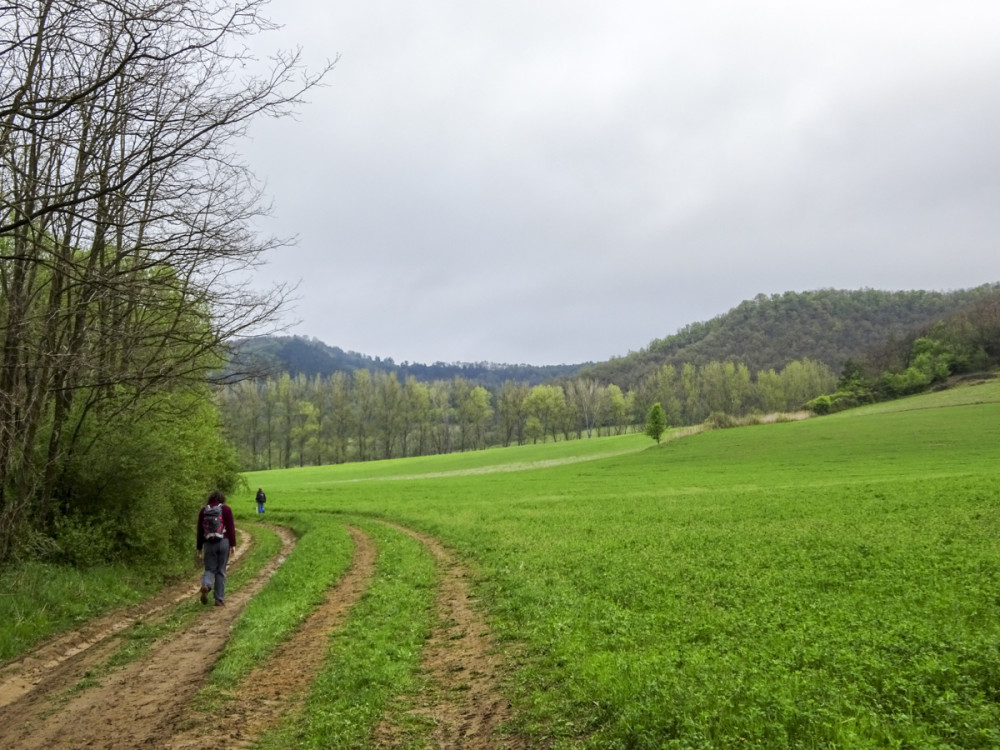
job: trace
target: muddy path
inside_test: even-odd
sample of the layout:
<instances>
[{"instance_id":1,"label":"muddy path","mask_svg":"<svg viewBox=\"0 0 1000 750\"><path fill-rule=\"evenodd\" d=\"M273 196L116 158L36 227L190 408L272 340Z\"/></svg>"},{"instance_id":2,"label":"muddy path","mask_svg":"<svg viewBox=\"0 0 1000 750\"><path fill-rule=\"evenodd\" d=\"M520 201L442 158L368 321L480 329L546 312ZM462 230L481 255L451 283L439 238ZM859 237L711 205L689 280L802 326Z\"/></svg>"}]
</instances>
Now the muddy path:
<instances>
[{"instance_id":1,"label":"muddy path","mask_svg":"<svg viewBox=\"0 0 1000 750\"><path fill-rule=\"evenodd\" d=\"M435 625L424 649L422 668L425 678L424 689L409 712L432 722L432 746L441 750L517 750L528 746L524 738L497 733L501 726L512 718L512 708L501 689L504 666L484 617L473 604L469 583L471 575L461 562L436 539L401 526L389 524L422 542L434 556L440 571L440 585L435 601ZM402 744L400 728L386 720L376 730L376 747L393 747Z\"/></svg>"},{"instance_id":2,"label":"muddy path","mask_svg":"<svg viewBox=\"0 0 1000 750\"><path fill-rule=\"evenodd\" d=\"M292 532L279 528L283 549L254 579L227 597L226 607L206 607L188 627L154 644L142 659L115 670L107 670L85 687L69 690L118 648L118 634L137 621L164 616L175 603L198 596L195 580L168 589L139 606L102 618L58 638L0 669L0 749L99 748L122 750L144 747L178 750L203 747L210 736L212 745L247 749L264 732L276 726L287 713L301 705L326 656L329 634L341 626L351 607L365 592L376 569L377 548L368 535L349 525L355 554L349 571L329 590L324 600L268 661L224 693L223 709L208 715L195 708L197 692L204 686L238 616L294 548ZM399 526L395 527L424 543L434 556L441 572L434 617L436 624L423 652L424 691L412 701L412 712L432 723L432 746L443 750L527 747L524 742L497 734L497 728L510 718L511 708L499 688L502 666L483 617L470 603L469 574L455 557L437 540ZM405 745L405 735L387 719L376 729L375 746L388 748ZM245 554L246 542L237 551Z\"/></svg>"},{"instance_id":3,"label":"muddy path","mask_svg":"<svg viewBox=\"0 0 1000 750\"><path fill-rule=\"evenodd\" d=\"M0 709L0 747L23 748L114 748L159 747L164 732L182 715L186 702L200 686L226 641L230 627L249 600L260 590L294 548L294 536L286 529L278 527L283 551L267 563L250 582L228 596L226 607L209 607L201 612L190 627L155 645L145 659L104 675L97 685L77 691L69 691L91 668L101 663L116 647L114 636L139 619L154 617L182 599L197 597L198 581L194 579L167 590L143 604L121 613L103 618L47 644L21 660L4 667L1 695L6 704ZM244 555L245 543L238 546L236 552Z\"/></svg>"},{"instance_id":4,"label":"muddy path","mask_svg":"<svg viewBox=\"0 0 1000 750\"><path fill-rule=\"evenodd\" d=\"M75 673L80 673L103 660L116 645L115 636L126 630L138 621L152 619L166 612L170 607L194 596L198 589L198 581L193 577L164 589L151 599L91 620L79 628L63 633L44 643L25 655L0 667L0 727L4 726L5 707L34 692L44 692L47 687L63 688ZM241 528L239 544L231 557L231 565L235 567L253 545L253 537ZM295 540L283 539L282 562Z\"/></svg>"},{"instance_id":5,"label":"muddy path","mask_svg":"<svg viewBox=\"0 0 1000 750\"><path fill-rule=\"evenodd\" d=\"M157 746L174 750L205 747L206 736L216 737L215 746L234 748L248 748L261 733L275 726L283 715L299 706L320 669L327 654L329 634L340 626L351 607L367 588L375 570L377 549L369 537L355 527L347 527L356 548L350 569L327 594L324 601L277 651L268 662L252 672L242 683L231 691L224 709L217 714L190 713L185 727Z\"/></svg>"}]
</instances>

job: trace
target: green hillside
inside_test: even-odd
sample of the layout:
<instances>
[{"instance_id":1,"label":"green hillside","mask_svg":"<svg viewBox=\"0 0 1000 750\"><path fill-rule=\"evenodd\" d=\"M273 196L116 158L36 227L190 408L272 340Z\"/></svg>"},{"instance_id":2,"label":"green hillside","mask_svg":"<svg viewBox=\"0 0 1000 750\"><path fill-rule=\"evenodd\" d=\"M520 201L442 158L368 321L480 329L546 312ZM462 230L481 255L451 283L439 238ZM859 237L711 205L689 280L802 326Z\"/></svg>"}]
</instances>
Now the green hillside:
<instances>
[{"instance_id":1,"label":"green hillside","mask_svg":"<svg viewBox=\"0 0 1000 750\"><path fill-rule=\"evenodd\" d=\"M510 380L535 384L582 373L628 389L661 365L703 364L713 361L741 361L753 372L770 369L780 370L791 361L809 359L824 363L838 373L846 360L862 358L871 350L953 314L985 298L1000 298L1000 284L988 284L973 289L948 292L908 291L890 292L867 289L852 291L828 289L768 296L759 295L708 321L692 323L676 333L651 342L646 348L604 362L546 366L484 362L419 364L346 351L314 339L293 336L261 337L239 343L231 370L261 370L313 376L366 369L372 372L397 373L402 380L411 375L422 381L447 380L458 376L491 388Z\"/></svg>"},{"instance_id":2,"label":"green hillside","mask_svg":"<svg viewBox=\"0 0 1000 750\"><path fill-rule=\"evenodd\" d=\"M868 289L852 291L828 289L768 296L760 295L707 322L690 324L673 335L653 341L646 348L586 369L587 373L626 388L659 365L670 364L678 367L688 362L699 365L712 361L741 361L753 372L773 368L779 370L792 360L811 359L825 364L838 373L848 359L860 359L875 349L984 300L1000 298L1000 284L987 284L973 289L948 292L909 291L891 292Z\"/></svg>"}]
</instances>

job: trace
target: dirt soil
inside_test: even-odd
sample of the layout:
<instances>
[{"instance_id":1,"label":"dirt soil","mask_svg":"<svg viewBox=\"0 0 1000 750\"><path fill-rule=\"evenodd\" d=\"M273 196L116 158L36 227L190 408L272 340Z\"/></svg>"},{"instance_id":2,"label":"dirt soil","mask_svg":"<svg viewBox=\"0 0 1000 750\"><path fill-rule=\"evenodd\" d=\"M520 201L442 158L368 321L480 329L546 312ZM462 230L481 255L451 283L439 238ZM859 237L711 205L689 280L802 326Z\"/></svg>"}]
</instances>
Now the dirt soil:
<instances>
[{"instance_id":1,"label":"dirt soil","mask_svg":"<svg viewBox=\"0 0 1000 750\"><path fill-rule=\"evenodd\" d=\"M433 747L443 750L493 750L500 747L512 750L528 747L523 739L510 734L502 738L496 731L513 716L511 706L500 690L503 664L484 618L472 604L469 586L469 573L438 540L402 527L394 526L424 543L433 554L441 571L441 584L436 597L436 624L424 648L422 667L427 679L423 693L409 713L432 722ZM386 720L376 730L377 747L392 747L401 743L401 729Z\"/></svg>"},{"instance_id":2,"label":"dirt soil","mask_svg":"<svg viewBox=\"0 0 1000 750\"><path fill-rule=\"evenodd\" d=\"M348 527L355 545L354 559L348 572L328 593L320 607L312 613L267 663L252 672L231 694L222 716L201 714L189 716L190 725L175 734L161 746L173 750L205 747L206 737L216 737L215 747L249 748L256 737L276 724L284 714L300 705L311 683L318 674L328 650L328 634L338 627L353 604L365 591L374 572L377 550L370 538L356 528Z\"/></svg>"},{"instance_id":3,"label":"dirt soil","mask_svg":"<svg viewBox=\"0 0 1000 750\"><path fill-rule=\"evenodd\" d=\"M198 582L185 581L165 589L149 600L95 619L74 630L62 634L44 643L27 654L0 667L0 739L6 723L1 720L9 714L3 708L30 694L66 688L74 674L78 676L103 660L116 646L115 636L141 620L154 620L174 605L192 597L192 587L197 592ZM253 545L253 538L247 532L240 530L240 543L231 557L230 563L234 568ZM281 564L294 544L294 538L282 533L283 547L281 555L273 563Z\"/></svg>"},{"instance_id":4,"label":"dirt soil","mask_svg":"<svg viewBox=\"0 0 1000 750\"><path fill-rule=\"evenodd\" d=\"M174 604L197 596L198 580L172 587L146 602L101 618L44 644L23 657L0 667L0 749L94 748L128 750L141 747L180 750L207 745L248 749L260 734L277 725L283 715L300 705L324 658L328 634L340 626L353 603L364 593L374 572L377 551L369 536L349 526L356 552L349 572L329 591L324 601L266 663L228 692L223 718L198 712L193 705L242 610L285 560L295 543L289 530L278 527L283 549L250 582L228 596L225 607L208 607L186 628L153 645L142 658L117 670L97 670L118 647L117 635L136 622L164 618ZM470 604L467 572L440 542L402 528L429 547L443 572L436 601L438 625L425 646L423 666L428 680L413 712L433 722L433 747L445 749L521 748L527 745L509 736L500 742L495 729L510 717L510 706L499 690L500 663L484 620ZM377 747L394 747L404 740L388 720L376 732ZM234 555L234 566L249 546L244 540Z\"/></svg>"}]
</instances>

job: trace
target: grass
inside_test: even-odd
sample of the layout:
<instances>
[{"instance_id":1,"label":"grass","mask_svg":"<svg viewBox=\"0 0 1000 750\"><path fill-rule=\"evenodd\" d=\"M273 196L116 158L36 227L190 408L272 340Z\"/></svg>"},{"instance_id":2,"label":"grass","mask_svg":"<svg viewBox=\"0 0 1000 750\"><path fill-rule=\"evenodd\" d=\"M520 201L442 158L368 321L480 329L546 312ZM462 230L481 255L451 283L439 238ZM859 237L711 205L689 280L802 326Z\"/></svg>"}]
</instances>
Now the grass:
<instances>
[{"instance_id":1,"label":"grass","mask_svg":"<svg viewBox=\"0 0 1000 750\"><path fill-rule=\"evenodd\" d=\"M400 480L480 473L491 471L519 471L544 467L557 463L588 461L645 450L650 444L649 438L638 433L619 436L519 446L501 447L469 452L328 466L295 468L278 471L251 472L246 475L251 484L259 479L275 487L273 478L280 477L279 487L291 486L297 489L307 488L311 491L327 491L330 485L375 480ZM684 428L667 432L662 439L669 440L672 433L686 432ZM252 502L252 497L245 494L239 500L243 503ZM268 490L268 509L272 507Z\"/></svg>"},{"instance_id":2,"label":"grass","mask_svg":"<svg viewBox=\"0 0 1000 750\"><path fill-rule=\"evenodd\" d=\"M633 748L788 747L995 747L1000 745L1000 463L1000 387L992 383L812 420L708 432L644 450L617 450L637 436L581 442L591 454L617 456L553 466L531 447L453 456L437 470L429 458L416 471L404 462L256 474L249 481L267 488L270 501L298 514L334 510L392 519L435 535L457 549L478 573L476 588L501 639L521 645L524 656L509 684L519 709L519 729L554 747Z\"/></svg>"},{"instance_id":3,"label":"grass","mask_svg":"<svg viewBox=\"0 0 1000 750\"><path fill-rule=\"evenodd\" d=\"M368 747L373 726L378 723L392 698L408 689L415 681L423 642L429 633L436 572L431 554L417 540L384 525L360 519L358 523L375 541L379 549L376 573L372 584L353 609L345 627L331 636L330 657L326 668L314 684L304 709L257 744L264 750L290 748L335 750Z\"/></svg>"},{"instance_id":4,"label":"grass","mask_svg":"<svg viewBox=\"0 0 1000 750\"><path fill-rule=\"evenodd\" d=\"M244 677L296 628L303 618L321 603L327 590L349 567L352 549L349 536L344 525L319 514L297 516L269 513L268 522L290 526L299 538L295 550L244 610L236 624L222 656L213 670L210 684L218 689L233 684Z\"/></svg>"},{"instance_id":5,"label":"grass","mask_svg":"<svg viewBox=\"0 0 1000 750\"><path fill-rule=\"evenodd\" d=\"M238 515L240 526L249 529L253 537L253 544L249 552L243 557L238 565L227 571L226 592L238 590L256 576L263 566L281 550L281 541L277 534L271 529L254 520L242 518ZM238 544L243 541L238 537Z\"/></svg>"},{"instance_id":6,"label":"grass","mask_svg":"<svg viewBox=\"0 0 1000 750\"><path fill-rule=\"evenodd\" d=\"M360 525L380 546L376 579L341 631L331 635L329 660L302 713L264 742L263 747L362 747L393 697L413 689L433 594L433 560L418 542L377 522L383 518L432 534L454 549L475 574L474 589L505 652L519 655L505 686L517 709L516 730L551 748L997 748L1000 740L1000 383L992 382L802 421L711 431L658 445L639 435L480 451L449 456L250 474L250 486L268 491L268 520L286 521L302 536L295 552L247 612L214 679L224 682L270 652L346 567L350 552L344 523ZM252 495L232 497L234 507L252 513Z\"/></svg>"},{"instance_id":7,"label":"grass","mask_svg":"<svg viewBox=\"0 0 1000 750\"><path fill-rule=\"evenodd\" d=\"M135 603L153 594L162 581L144 572L138 572L124 565L80 569L45 563L23 563L0 572L0 662L12 658L48 637L79 625L85 621L115 608Z\"/></svg>"}]
</instances>

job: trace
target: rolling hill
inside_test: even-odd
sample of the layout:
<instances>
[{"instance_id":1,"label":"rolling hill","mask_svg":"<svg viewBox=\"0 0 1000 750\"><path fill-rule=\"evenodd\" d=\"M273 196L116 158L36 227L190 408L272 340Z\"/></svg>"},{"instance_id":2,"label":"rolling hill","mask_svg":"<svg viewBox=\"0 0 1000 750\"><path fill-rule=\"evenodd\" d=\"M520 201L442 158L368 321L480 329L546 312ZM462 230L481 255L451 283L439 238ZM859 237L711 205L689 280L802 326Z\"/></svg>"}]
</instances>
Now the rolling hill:
<instances>
[{"instance_id":1,"label":"rolling hill","mask_svg":"<svg viewBox=\"0 0 1000 750\"><path fill-rule=\"evenodd\" d=\"M741 361L752 371L783 368L789 361L807 359L823 362L839 373L847 359L861 358L874 349L955 314L985 299L1000 299L1000 282L969 289L943 292L822 289L754 297L708 321L691 324L666 337L652 341L647 347L604 362L546 366L484 362L472 363L396 363L393 359L347 351L312 338L292 336L270 336L250 339L237 344L231 369L327 376L334 372L359 370L395 372L401 379L411 375L422 381L445 380L458 376L486 386L496 386L507 380L536 384L581 373L627 388L659 365L703 364L710 361Z\"/></svg>"}]
</instances>

